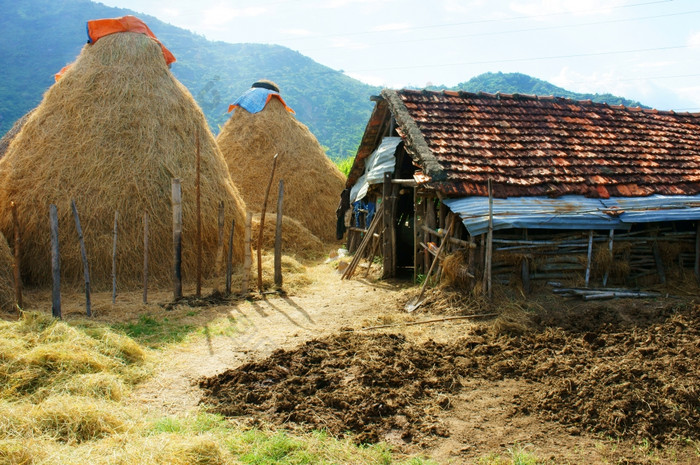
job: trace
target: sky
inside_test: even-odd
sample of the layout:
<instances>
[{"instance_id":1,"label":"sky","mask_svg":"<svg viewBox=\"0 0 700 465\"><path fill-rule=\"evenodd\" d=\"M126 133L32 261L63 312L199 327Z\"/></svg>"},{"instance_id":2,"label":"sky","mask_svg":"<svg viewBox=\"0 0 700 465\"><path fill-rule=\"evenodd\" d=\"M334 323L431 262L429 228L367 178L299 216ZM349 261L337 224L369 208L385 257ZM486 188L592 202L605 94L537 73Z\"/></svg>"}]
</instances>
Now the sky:
<instances>
[{"instance_id":1,"label":"sky","mask_svg":"<svg viewBox=\"0 0 700 465\"><path fill-rule=\"evenodd\" d=\"M235 43L261 43L282 45L309 57L319 63L369 84L393 88L439 85L453 86L485 72L519 72L547 81L571 91L590 93L612 93L661 110L700 111L700 0L287 0L167 0L97 0L107 5L132 9L214 40Z\"/></svg>"}]
</instances>

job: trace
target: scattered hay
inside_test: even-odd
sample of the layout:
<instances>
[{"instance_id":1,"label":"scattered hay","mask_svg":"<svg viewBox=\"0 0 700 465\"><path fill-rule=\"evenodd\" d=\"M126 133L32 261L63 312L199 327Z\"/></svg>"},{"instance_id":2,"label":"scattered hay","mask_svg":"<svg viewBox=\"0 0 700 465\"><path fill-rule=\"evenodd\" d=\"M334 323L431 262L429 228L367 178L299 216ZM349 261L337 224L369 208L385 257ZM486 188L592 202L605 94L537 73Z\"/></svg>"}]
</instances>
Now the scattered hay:
<instances>
[{"instance_id":1,"label":"scattered hay","mask_svg":"<svg viewBox=\"0 0 700 465\"><path fill-rule=\"evenodd\" d=\"M288 253L288 252L310 258L317 258L324 254L324 246L320 239L312 233L298 221L283 215L282 228L282 248L283 252ZM275 242L276 214L266 214L265 229L263 233L263 250L273 250ZM252 234L253 248L257 248L257 243L259 235L260 219L260 214L253 215L252 228Z\"/></svg>"},{"instance_id":2,"label":"scattered hay","mask_svg":"<svg viewBox=\"0 0 700 465\"><path fill-rule=\"evenodd\" d=\"M139 286L142 281L144 212L148 212L150 229L149 256L151 282L155 285L169 283L172 272L172 238L171 179L179 178L183 186L183 278L193 278L196 265L196 224L195 211L196 133L200 137L201 169L202 228L205 272L214 268L218 235L218 206L224 201L227 217L236 219L235 258L240 261L243 257L244 205L228 174L225 162L208 127L204 116L185 87L175 79L165 63L160 46L143 34L125 32L110 35L84 47L79 57L62 78L47 91L42 102L27 121L0 162L0 230L7 234L12 230L10 201L17 203L22 237L22 273L28 283L42 285L51 283L48 212L50 203L58 207L63 284L82 283L83 271L70 203L73 198L80 214L91 271L91 283L96 291L111 286L112 231L115 211L119 211L118 279L121 285Z\"/></svg>"},{"instance_id":3,"label":"scattered hay","mask_svg":"<svg viewBox=\"0 0 700 465\"><path fill-rule=\"evenodd\" d=\"M111 397L123 396L125 389L144 377L146 352L124 336L113 333L107 329L81 330L43 314L27 312L19 322L0 322L0 399L29 398L40 400L58 392L74 392L86 395L92 392L100 398L107 391L112 392ZM87 382L77 390L75 377L83 377Z\"/></svg>"},{"instance_id":4,"label":"scattered hay","mask_svg":"<svg viewBox=\"0 0 700 465\"><path fill-rule=\"evenodd\" d=\"M441 276L441 284L454 287L461 289L469 289L474 286L475 282L474 278L469 278L468 263L468 251L464 250L459 250L447 256L442 262L441 267L442 271Z\"/></svg>"},{"instance_id":5,"label":"scattered hay","mask_svg":"<svg viewBox=\"0 0 700 465\"><path fill-rule=\"evenodd\" d=\"M344 188L345 179L336 166L329 160L319 143L307 127L294 118L278 99L271 99L263 111L253 115L242 108L236 108L231 118L227 121L217 139L234 181L250 211L261 212L265 193L269 180L274 155L279 153L275 176L268 202L268 207L276 205L278 181L284 179L284 214L295 219L321 239L328 241L335 241L336 209L340 194Z\"/></svg>"},{"instance_id":6,"label":"scattered hay","mask_svg":"<svg viewBox=\"0 0 700 465\"><path fill-rule=\"evenodd\" d=\"M14 277L13 268L14 258L4 235L0 234L0 310L7 312L15 311Z\"/></svg>"}]
</instances>

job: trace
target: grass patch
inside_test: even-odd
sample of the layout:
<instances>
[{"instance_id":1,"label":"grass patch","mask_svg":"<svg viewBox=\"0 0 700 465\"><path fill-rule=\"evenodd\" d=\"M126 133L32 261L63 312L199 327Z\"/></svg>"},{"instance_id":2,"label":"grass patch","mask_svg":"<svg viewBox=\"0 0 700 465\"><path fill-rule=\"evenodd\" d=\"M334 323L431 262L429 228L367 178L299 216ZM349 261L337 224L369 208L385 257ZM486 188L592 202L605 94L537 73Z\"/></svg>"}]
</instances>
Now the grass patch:
<instances>
[{"instance_id":1,"label":"grass patch","mask_svg":"<svg viewBox=\"0 0 700 465\"><path fill-rule=\"evenodd\" d=\"M187 324L182 324L172 320L167 317L160 319L147 315L140 315L136 322L122 323L115 324L114 327L140 343L154 349L160 348L164 345L178 343L184 341L187 336L196 330L195 326Z\"/></svg>"},{"instance_id":2,"label":"grass patch","mask_svg":"<svg viewBox=\"0 0 700 465\"><path fill-rule=\"evenodd\" d=\"M334 162L343 175L348 176L351 169L355 158L351 156L343 159L334 160Z\"/></svg>"}]
</instances>

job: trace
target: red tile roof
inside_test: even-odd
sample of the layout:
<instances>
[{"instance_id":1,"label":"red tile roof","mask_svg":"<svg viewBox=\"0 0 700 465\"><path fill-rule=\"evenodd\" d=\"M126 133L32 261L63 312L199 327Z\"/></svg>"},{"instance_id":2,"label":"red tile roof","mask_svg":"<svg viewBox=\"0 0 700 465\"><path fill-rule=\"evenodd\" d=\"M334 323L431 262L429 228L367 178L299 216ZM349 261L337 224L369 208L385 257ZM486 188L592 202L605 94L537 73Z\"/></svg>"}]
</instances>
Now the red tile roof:
<instances>
[{"instance_id":1,"label":"red tile roof","mask_svg":"<svg viewBox=\"0 0 700 465\"><path fill-rule=\"evenodd\" d=\"M495 184L494 192L498 197L577 194L592 197L700 194L700 115L631 108L551 97L457 92L401 91L384 90L382 94L397 122L397 129L414 161L431 180L429 185L449 196L487 195L487 182L490 177ZM367 141L363 140L359 155Z\"/></svg>"}]
</instances>

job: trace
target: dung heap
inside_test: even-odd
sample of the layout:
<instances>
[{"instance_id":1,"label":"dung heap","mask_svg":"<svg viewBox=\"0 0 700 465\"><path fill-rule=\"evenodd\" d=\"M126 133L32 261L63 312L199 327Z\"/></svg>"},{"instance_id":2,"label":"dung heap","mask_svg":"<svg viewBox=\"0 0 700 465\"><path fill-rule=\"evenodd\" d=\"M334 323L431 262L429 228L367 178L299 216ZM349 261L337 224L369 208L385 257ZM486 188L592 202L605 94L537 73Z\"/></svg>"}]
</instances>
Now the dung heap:
<instances>
[{"instance_id":1,"label":"dung heap","mask_svg":"<svg viewBox=\"0 0 700 465\"><path fill-rule=\"evenodd\" d=\"M81 281L83 272L70 200L75 200L82 224L94 288L105 288L111 282L112 242L115 211L119 211L117 264L119 281L128 286L141 282L143 266L143 220L145 211L149 216L149 258L151 283L166 284L172 275L172 235L171 180L178 177L182 185L182 273L185 280L194 278L196 266L196 142L198 134L201 158L201 195L203 266L205 273L212 270L216 254L218 233L217 219L220 202L224 202L227 222L236 221L234 255L238 261L243 257L244 205L228 173L225 162L208 128L203 114L188 91L171 73L164 57L165 49L153 38L137 32L118 32L103 36L84 47L77 59L45 94L42 102L30 116L0 162L0 230L6 234L12 229L10 201L17 203L22 239L22 273L26 283L45 286L51 282L49 204L55 204L58 208L62 280L75 284Z\"/></svg>"},{"instance_id":2,"label":"dung heap","mask_svg":"<svg viewBox=\"0 0 700 465\"><path fill-rule=\"evenodd\" d=\"M250 210L257 213L261 212L266 189L268 184L274 155L278 154L277 169L268 202L268 211L274 211L276 207L278 184L280 179L284 180L284 215L295 219L319 238L326 241L335 241L335 231L337 199L345 184L344 176L325 154L318 141L305 125L295 119L273 85L250 89L262 93L264 107L255 113L256 108L250 111L242 105L236 107L233 114L223 127L217 141L227 163L233 180Z\"/></svg>"}]
</instances>

